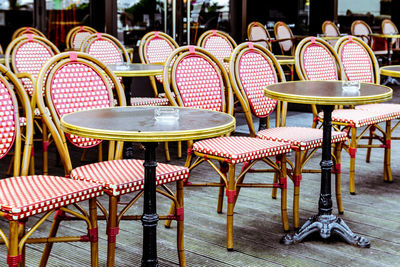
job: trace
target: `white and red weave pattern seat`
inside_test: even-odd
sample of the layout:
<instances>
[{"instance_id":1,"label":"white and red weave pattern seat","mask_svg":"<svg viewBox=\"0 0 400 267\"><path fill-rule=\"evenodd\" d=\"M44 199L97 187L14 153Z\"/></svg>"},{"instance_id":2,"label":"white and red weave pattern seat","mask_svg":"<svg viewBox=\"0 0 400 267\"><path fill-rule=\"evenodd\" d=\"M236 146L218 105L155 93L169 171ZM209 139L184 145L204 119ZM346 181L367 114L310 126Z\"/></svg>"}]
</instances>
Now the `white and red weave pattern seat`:
<instances>
[{"instance_id":1,"label":"white and red weave pattern seat","mask_svg":"<svg viewBox=\"0 0 400 267\"><path fill-rule=\"evenodd\" d=\"M293 201L293 210L294 224L295 228L299 228L299 198L300 182L302 178L302 170L309 157L307 154L312 150L322 147L322 140L323 133L321 129L301 127L291 127L285 126L285 111L281 104L274 100L264 96L264 90L265 86L276 83L280 81L285 81L285 77L279 64L271 52L259 45L250 42L241 44L234 50L230 64L230 73L233 88L236 93L244 111L251 135L255 136L255 131L252 119L252 114L260 119L267 118L276 108L277 116L276 128L258 129L257 137L264 140L283 142L287 143L295 152L295 162L290 174L295 186ZM347 133L333 133L331 140L333 144L342 142L346 140ZM341 206L339 198L338 205Z\"/></svg>"},{"instance_id":2,"label":"white and red weave pattern seat","mask_svg":"<svg viewBox=\"0 0 400 267\"><path fill-rule=\"evenodd\" d=\"M223 193L226 187L227 203L227 250L233 249L233 212L238 193L242 186L251 187L281 188L281 209L282 221L284 230L288 230L288 225L286 207L286 161L285 153L290 151L290 145L280 142L262 140L252 137L229 137L228 136L203 140L188 144L188 157L186 163L190 170L204 161L210 164L215 170L219 169L211 159L217 160L220 166L218 174L220 178L220 183L198 183L186 182L186 186L215 186L220 188L217 211L222 213ZM175 50L170 56L166 63L172 70L164 70L164 90L171 103L179 106L206 109L233 114L233 96L225 68L218 59L205 49L197 46L186 46ZM263 161L274 167L278 178L272 184L260 183L256 185L243 182L245 175L254 164L259 161ZM235 167L237 163L246 163L249 168L244 167L238 176L235 175ZM282 169L272 160L267 157L275 157L282 162ZM195 157L193 165L191 160ZM172 86L168 81L172 81Z\"/></svg>"},{"instance_id":3,"label":"white and red weave pattern seat","mask_svg":"<svg viewBox=\"0 0 400 267\"><path fill-rule=\"evenodd\" d=\"M105 187L106 192L114 196L118 196L132 192L144 190L144 175L143 160L113 160L86 165L73 169L71 173L71 178L78 180L88 180L100 184ZM189 172L188 168L169 164L158 163L156 171L156 186L161 185L189 178Z\"/></svg>"}]
</instances>

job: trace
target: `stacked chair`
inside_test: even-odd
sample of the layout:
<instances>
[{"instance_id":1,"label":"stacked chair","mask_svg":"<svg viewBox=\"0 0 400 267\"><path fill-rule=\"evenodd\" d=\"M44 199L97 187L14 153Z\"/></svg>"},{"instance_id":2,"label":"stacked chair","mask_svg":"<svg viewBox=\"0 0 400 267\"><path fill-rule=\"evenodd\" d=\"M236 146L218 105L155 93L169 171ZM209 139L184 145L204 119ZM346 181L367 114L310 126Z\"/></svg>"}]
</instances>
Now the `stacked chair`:
<instances>
[{"instance_id":1,"label":"stacked chair","mask_svg":"<svg viewBox=\"0 0 400 267\"><path fill-rule=\"evenodd\" d=\"M43 174L48 174L47 156L48 147L50 143L47 132L46 126L41 123L39 112L36 108L34 93L34 85L38 74L43 65L53 56L59 53L59 51L57 47L47 39L33 34L26 34L13 40L8 46L5 53L5 63L8 68L14 72L21 81L24 87L31 99L31 106L34 116L34 121L37 127L42 134L43 150ZM34 153L32 153L32 158L31 173L34 173Z\"/></svg>"},{"instance_id":2,"label":"stacked chair","mask_svg":"<svg viewBox=\"0 0 400 267\"><path fill-rule=\"evenodd\" d=\"M102 62L89 55L79 52L65 52L51 58L42 68L37 81L37 90L45 89L45 95L37 93L37 102L43 118L53 136L55 135L62 139L62 144L68 154L67 140L75 143L96 143L98 140L65 134L60 127L60 117L71 112L93 108L108 107L114 106L112 87L120 105L125 105L125 98L122 87L117 78ZM97 218L107 220L108 247L107 252L107 266L115 266L116 237L119 231L119 224L121 220L140 220L141 215L126 215L129 208L143 195L144 181L144 173L143 160L130 159L126 160L121 159L122 153L122 143L120 142L116 145L111 141L108 154L109 161L100 162L82 166L71 171L70 176L73 180L82 180L91 182L95 185L104 187L104 191L109 198L109 205L108 209L99 202L97 204L103 214ZM158 192L174 201L176 208L171 216L159 216L160 219L172 219L178 221L177 234L177 243L180 266L186 266L183 243L183 179L187 179L189 172L188 168L167 164L158 164L156 176L158 188ZM122 205L120 197L134 192L136 193L118 213L118 205ZM62 217L56 217L49 238L53 237L56 233ZM166 183L177 182L177 193L175 197L172 191L166 187ZM49 254L52 246L46 246L44 254ZM94 85L87 88L85 84L88 79ZM46 111L46 106L50 109L51 117ZM111 79L112 85L107 78Z\"/></svg>"},{"instance_id":3,"label":"stacked chair","mask_svg":"<svg viewBox=\"0 0 400 267\"><path fill-rule=\"evenodd\" d=\"M296 70L301 80L341 80L344 78L343 71L343 67L340 59L334 49L327 42L322 39L313 37L309 37L302 40L298 45L296 49ZM344 149L350 154L350 193L355 194L354 182L355 176L355 160L357 148L363 147L367 145L359 144L359 140L366 134L372 126L375 130L375 125L382 122L386 122L386 127L390 126L390 116L382 112L372 112L363 110L350 108L351 109L338 108L333 111L332 116L332 124L338 130L343 131L348 133L348 142ZM317 108L314 104L312 107L314 118L314 128L319 122L323 120L323 113L318 113ZM390 143L390 127L384 131L385 133L381 138L382 143L386 144ZM385 150L389 149L389 146L383 145ZM390 155L387 150L384 155ZM385 175L391 175L386 170ZM362 133L357 133L358 129Z\"/></svg>"},{"instance_id":4,"label":"stacked chair","mask_svg":"<svg viewBox=\"0 0 400 267\"><path fill-rule=\"evenodd\" d=\"M12 40L16 39L17 38L26 34L30 34L39 36L45 38L47 37L40 31L32 27L21 27L14 31L13 35L12 36Z\"/></svg>"},{"instance_id":5,"label":"stacked chair","mask_svg":"<svg viewBox=\"0 0 400 267\"><path fill-rule=\"evenodd\" d=\"M233 250L233 220L235 203L241 187L272 188L281 188L281 211L283 227L285 231L289 230L286 205L287 205L286 192L286 160L285 153L290 151L290 144L277 141L265 140L253 137L235 136L226 136L222 137L197 141L193 145L193 141L188 142L188 154L185 166L192 170L201 163L208 162L220 177L219 182L193 181L186 181L185 186L211 186L219 188L218 206L217 211L222 213L223 194L226 187L227 203L227 215L226 219L227 231L227 250ZM203 48L192 46L185 46L174 51L169 57L166 63L171 69L164 69L164 89L167 96L173 104L177 106L207 109L233 114L233 96L225 67L211 54ZM276 177L273 183L244 183L245 174L259 161L266 163L274 169ZM237 176L234 169L238 164L247 162ZM276 162L268 157L277 157ZM219 166L214 161L219 162Z\"/></svg>"},{"instance_id":6,"label":"stacked chair","mask_svg":"<svg viewBox=\"0 0 400 267\"><path fill-rule=\"evenodd\" d=\"M97 32L96 30L88 26L79 26L72 28L68 33L66 37L66 49L69 50L74 50L79 51L82 43L88 36L92 34Z\"/></svg>"},{"instance_id":7,"label":"stacked chair","mask_svg":"<svg viewBox=\"0 0 400 267\"><path fill-rule=\"evenodd\" d=\"M300 184L303 172L313 172L315 171L303 169L305 165L317 149L322 147L323 134L321 129L317 129L309 127L291 127L285 126L287 102L282 103L264 96L264 87L271 84L279 82L285 82L285 77L279 64L271 52L265 48L257 44L249 43L243 43L236 48L233 53L230 65L230 79L234 90L242 106L245 113L251 136L256 135L252 120L252 116L260 118L268 117L276 108L276 119L275 128L271 128L259 131L256 137L266 140L285 142L290 144L295 153L295 159L293 163L288 160L292 168L288 170L288 174L294 184L293 208L294 228L299 228L299 206ZM339 212L343 212L340 190L340 162L341 142L346 141L346 133L338 132L333 132L331 140L332 144L336 144L334 158L335 163L336 185L336 194Z\"/></svg>"},{"instance_id":8,"label":"stacked chair","mask_svg":"<svg viewBox=\"0 0 400 267\"><path fill-rule=\"evenodd\" d=\"M3 158L13 150L13 177L0 180L0 217L9 222L8 235L0 228L0 235L7 249L7 264L12 267L25 266L25 243L45 243L51 246L55 242L91 242L91 266L98 266L98 253L96 207L96 197L103 193L102 185L80 180L74 180L67 178L71 170L71 166L66 149L59 136L55 136L54 140L61 156L65 171L66 177L42 175L27 176L29 167L30 155L33 144L33 123L32 112L28 95L17 77L6 68L0 64L0 76L1 114L0 118L1 146L0 158ZM56 218L68 216L85 222L87 226L86 234L82 236L44 237L31 237L36 231L53 213ZM85 211L78 203L89 199L89 211ZM25 118L24 131L20 126L19 120L21 115ZM36 220L29 230L25 226L28 220ZM41 266L46 264L49 254L43 254Z\"/></svg>"}]
</instances>

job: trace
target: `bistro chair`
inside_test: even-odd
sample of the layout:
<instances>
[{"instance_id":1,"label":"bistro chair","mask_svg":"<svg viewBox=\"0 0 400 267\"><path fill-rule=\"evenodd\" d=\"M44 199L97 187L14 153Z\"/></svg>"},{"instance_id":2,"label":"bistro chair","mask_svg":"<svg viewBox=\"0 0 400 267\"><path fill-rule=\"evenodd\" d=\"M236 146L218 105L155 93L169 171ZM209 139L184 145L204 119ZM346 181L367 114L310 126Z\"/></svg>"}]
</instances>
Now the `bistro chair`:
<instances>
[{"instance_id":1,"label":"bistro chair","mask_svg":"<svg viewBox=\"0 0 400 267\"><path fill-rule=\"evenodd\" d=\"M288 175L292 180L294 184L293 209L294 225L295 229L299 228L299 203L300 183L302 179L302 173L315 171L303 169L305 165L317 149L322 147L323 134L321 129L302 127L291 127L285 126L287 103L274 100L264 96L264 87L271 84L279 82L285 82L285 78L282 69L273 54L265 48L257 44L249 43L243 43L236 48L233 52L229 71L231 83L235 92L243 108L249 128L251 137L256 135L252 120L252 116L263 118L267 117L276 109L276 119L275 128L271 128L258 131L257 136L262 139L289 143L295 152L295 159L293 163L288 160L292 168L288 170ZM336 145L334 158L336 179L337 183L336 188L336 195L339 212L343 212L343 207L341 202L340 185L340 162L341 142L346 141L346 133L342 132L333 132L331 142Z\"/></svg>"},{"instance_id":2,"label":"bistro chair","mask_svg":"<svg viewBox=\"0 0 400 267\"><path fill-rule=\"evenodd\" d=\"M379 64L370 47L368 46L358 38L349 36L339 39L335 47L336 50L341 60L346 80L380 84ZM371 126L369 129L369 136L364 138L368 138L367 154L366 159L369 163L371 154L371 148L384 148L384 181L388 182L392 182L391 162L391 140L396 139L391 136L394 129L396 129L400 122L398 122L392 129L391 124L391 120L396 119L400 119L400 104L392 104L380 103L378 104L372 104L355 106L355 109L368 111L374 114L379 113L383 113L389 118L385 123L385 129L378 125ZM350 188L354 191L355 188L354 179L350 180ZM372 145L373 140L377 140L382 143L378 145Z\"/></svg>"},{"instance_id":3,"label":"bistro chair","mask_svg":"<svg viewBox=\"0 0 400 267\"><path fill-rule=\"evenodd\" d=\"M296 50L296 70L301 80L340 80L344 79L343 67L339 57L333 48L327 42L320 38L308 37L300 42ZM350 156L350 167L349 171L350 187L350 193L355 194L354 184L355 174L355 160L357 148L366 147L365 145L359 143L359 141L370 128L381 122L390 121L390 116L380 112L373 113L366 111L352 108L346 109L339 107L332 112L332 124L336 130L347 132L348 136L347 145L343 146ZM316 127L318 123L323 120L323 113L318 113L316 105L312 105L314 121L313 127ZM390 135L386 134L383 138L383 143L390 142ZM356 133L359 128L362 133Z\"/></svg>"},{"instance_id":4,"label":"bistro chair","mask_svg":"<svg viewBox=\"0 0 400 267\"><path fill-rule=\"evenodd\" d=\"M395 24L389 19L384 19L381 24L382 33L385 34L391 35L392 34L399 34L399 32ZM398 52L400 49L400 42L398 38L392 38L391 44L392 48L392 51L394 51Z\"/></svg>"},{"instance_id":5,"label":"bistro chair","mask_svg":"<svg viewBox=\"0 0 400 267\"><path fill-rule=\"evenodd\" d=\"M289 230L286 206L286 160L285 153L290 151L290 145L286 143L245 136L226 136L222 137L197 141L193 145L193 141L188 142L188 153L185 166L192 170L201 163L208 162L220 177L220 182L211 182L203 181L198 183L191 181L185 180L185 186L211 186L219 188L218 206L217 211L221 214L223 203L223 194L226 187L227 203L227 250L233 250L233 224L234 208L239 188L244 187L269 188L281 188L281 211L283 227L285 231ZM170 71L164 68L164 89L167 96L174 105L179 106L206 109L233 114L233 96L226 71L219 60L203 48L192 46L185 46L174 51L167 60L166 64L172 67ZM273 168L278 178L272 183L243 183L244 176L256 163L261 161L265 162ZM246 163L238 175L235 174L235 166L241 163ZM281 162L281 166L269 158L276 157L277 161ZM220 163L218 167L214 161ZM170 226L168 221L165 226Z\"/></svg>"},{"instance_id":6,"label":"bistro chair","mask_svg":"<svg viewBox=\"0 0 400 267\"><path fill-rule=\"evenodd\" d=\"M58 49L52 42L45 38L31 34L26 34L13 40L7 47L5 55L5 63L8 68L14 72L21 81L24 88L27 92L31 100L31 106L34 116L35 127L42 133L43 155L43 174L48 174L48 147L51 141L48 137L46 126L42 124L41 118L38 109L36 109L35 98L33 97L35 81L40 70L45 63L53 56L59 53ZM31 173L34 174L34 153L32 153L32 158Z\"/></svg>"},{"instance_id":7,"label":"bistro chair","mask_svg":"<svg viewBox=\"0 0 400 267\"><path fill-rule=\"evenodd\" d=\"M329 38L330 37L334 39L328 39L327 41L333 48L335 44L340 35L340 33L339 29L336 25L336 24L331 21L327 20L323 22L322 27L322 32L324 36Z\"/></svg>"},{"instance_id":8,"label":"bistro chair","mask_svg":"<svg viewBox=\"0 0 400 267\"><path fill-rule=\"evenodd\" d=\"M369 25L365 22L361 20L357 20L352 23L351 28L351 35L355 36L359 38L367 44L368 44L371 49L372 49L375 56L386 56L387 54L387 50L377 50L375 49L376 43L376 41L374 37L370 36L371 33L372 35L372 31Z\"/></svg>"},{"instance_id":9,"label":"bistro chair","mask_svg":"<svg viewBox=\"0 0 400 267\"><path fill-rule=\"evenodd\" d=\"M202 47L208 51L218 59L224 66L228 70L230 64L224 61L225 58L230 58L231 53L237 45L235 41L226 33L221 31L215 30L210 30L203 33L198 39L197 46Z\"/></svg>"},{"instance_id":10,"label":"bistro chair","mask_svg":"<svg viewBox=\"0 0 400 267\"><path fill-rule=\"evenodd\" d=\"M28 34L36 35L41 37L46 38L46 36L40 31L32 27L21 27L14 31L13 35L12 36L11 40L13 40L21 36Z\"/></svg>"},{"instance_id":11,"label":"bistro chair","mask_svg":"<svg viewBox=\"0 0 400 267\"><path fill-rule=\"evenodd\" d=\"M272 51L271 38L269 33L265 26L258 22L252 22L248 25L247 30L247 36L249 41L259 44L265 47L269 50Z\"/></svg>"},{"instance_id":12,"label":"bistro chair","mask_svg":"<svg viewBox=\"0 0 400 267\"><path fill-rule=\"evenodd\" d=\"M30 155L33 144L33 123L32 112L28 96L17 77L5 67L0 64L0 96L1 116L0 131L1 141L0 158L3 158L13 152L13 177L0 179L0 217L9 222L8 235L0 228L0 236L7 249L7 263L3 262L3 266L7 264L14 267L25 266L25 243L44 243L48 245L57 242L91 242L91 266L98 266L97 220L96 209L96 197L102 194L102 185L84 181L67 179L71 168L70 164L64 156L64 148L60 140L56 137L55 142L62 158L66 176L62 177L45 175L28 176ZM56 218L68 215L72 219L78 219L85 222L87 226L87 233L81 236L67 236L47 238L37 235L33 238L31 237L53 213ZM89 212L86 211L77 203L89 199ZM22 115L25 122L23 129L19 126ZM30 227L26 229L27 220L35 222ZM47 260L49 255L43 255L42 262Z\"/></svg>"},{"instance_id":13,"label":"bistro chair","mask_svg":"<svg viewBox=\"0 0 400 267\"><path fill-rule=\"evenodd\" d=\"M88 26L76 26L69 31L66 37L66 49L69 50L74 50L79 51L82 43L88 36L97 32L95 29Z\"/></svg>"},{"instance_id":14,"label":"bistro chair","mask_svg":"<svg viewBox=\"0 0 400 267\"><path fill-rule=\"evenodd\" d=\"M282 55L287 55L294 56L295 48L295 38L289 26L285 23L281 21L279 21L275 23L274 28L274 32L276 40L275 41L279 43L281 50ZM294 65L289 65L289 74L292 81L294 78Z\"/></svg>"},{"instance_id":15,"label":"bistro chair","mask_svg":"<svg viewBox=\"0 0 400 267\"><path fill-rule=\"evenodd\" d=\"M60 119L62 115L81 110L114 106L112 86L116 92L120 105L125 105L125 98L122 87L117 78L102 62L89 55L79 52L66 52L58 55L49 60L42 69L38 79L37 88L45 88L45 98L38 92L37 101L43 117L52 134L58 134L65 145L68 140L76 146L93 145L102 141L80 137L64 133L60 127ZM89 181L104 186L104 191L109 197L109 209L99 202L97 204L104 215L98 217L107 220L108 247L107 252L107 266L114 266L116 242L116 237L119 231L119 224L121 220L141 220L141 215L126 215L127 211L143 195L144 181L144 173L143 160L128 159L122 160L122 145L121 141L115 147L114 142L110 142L109 159L116 159L81 166L73 170L70 175L72 179ZM159 216L160 219L172 219L178 221L177 236L177 243L180 266L186 266L183 243L183 179L188 178L189 172L188 168L167 164L158 163L156 177L158 187L158 192L174 201L176 208L171 216ZM123 205L120 201L121 196L133 192L137 193L123 207L118 214L118 206ZM177 197L164 184L176 182L177 186ZM52 117L45 113L45 106L48 106ZM93 86L87 87L86 80L90 81ZM52 247L46 247L45 252L49 252ZM107 79L107 76L112 80L113 87ZM54 234L57 232L57 224L55 224Z\"/></svg>"}]
</instances>

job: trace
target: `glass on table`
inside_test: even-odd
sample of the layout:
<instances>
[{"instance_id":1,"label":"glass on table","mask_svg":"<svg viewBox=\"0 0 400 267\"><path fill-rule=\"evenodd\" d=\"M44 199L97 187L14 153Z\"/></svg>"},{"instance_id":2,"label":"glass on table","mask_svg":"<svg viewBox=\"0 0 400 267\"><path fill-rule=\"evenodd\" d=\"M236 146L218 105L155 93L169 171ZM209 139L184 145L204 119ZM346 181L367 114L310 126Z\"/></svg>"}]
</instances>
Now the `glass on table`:
<instances>
[{"instance_id":1,"label":"glass on table","mask_svg":"<svg viewBox=\"0 0 400 267\"><path fill-rule=\"evenodd\" d=\"M159 122L166 122L170 123L177 122L179 119L179 109L172 107L160 107L154 109L154 119Z\"/></svg>"}]
</instances>

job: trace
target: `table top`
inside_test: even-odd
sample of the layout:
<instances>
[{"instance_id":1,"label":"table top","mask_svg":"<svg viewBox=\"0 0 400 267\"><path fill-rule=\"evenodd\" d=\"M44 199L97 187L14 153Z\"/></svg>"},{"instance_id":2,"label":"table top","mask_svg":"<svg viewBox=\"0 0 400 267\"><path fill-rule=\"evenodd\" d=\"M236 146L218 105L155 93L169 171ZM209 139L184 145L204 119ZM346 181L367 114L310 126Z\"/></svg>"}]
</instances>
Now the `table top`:
<instances>
[{"instance_id":1,"label":"table top","mask_svg":"<svg viewBox=\"0 0 400 267\"><path fill-rule=\"evenodd\" d=\"M383 75L393 77L400 77L400 65L389 65L380 68L380 74Z\"/></svg>"},{"instance_id":2,"label":"table top","mask_svg":"<svg viewBox=\"0 0 400 267\"><path fill-rule=\"evenodd\" d=\"M232 131L235 129L235 118L225 113L207 110L199 109L175 107L112 107L114 108L95 109L77 112L64 115L61 119L61 128L66 132L84 137L118 141L147 142L180 141L201 139L214 137L223 135ZM155 111L161 111L161 115L159 119L155 118ZM179 116L174 118L168 117L170 114Z\"/></svg>"},{"instance_id":3,"label":"table top","mask_svg":"<svg viewBox=\"0 0 400 267\"><path fill-rule=\"evenodd\" d=\"M400 38L400 34L390 34L376 33L373 33L369 34L370 36L384 38Z\"/></svg>"},{"instance_id":4,"label":"table top","mask_svg":"<svg viewBox=\"0 0 400 267\"><path fill-rule=\"evenodd\" d=\"M293 82L289 82L273 84L266 87L264 91L266 96L272 98L283 101L305 104L334 105L355 105L382 102L392 98L392 89L385 86L367 83L360 83L360 90L343 90L342 85L343 81L295 81Z\"/></svg>"},{"instance_id":5,"label":"table top","mask_svg":"<svg viewBox=\"0 0 400 267\"><path fill-rule=\"evenodd\" d=\"M119 63L115 64L110 64L106 65L111 69L109 70L113 71L117 76L122 77L137 77L146 76L161 75L163 72L163 64L153 64L133 63Z\"/></svg>"}]
</instances>

